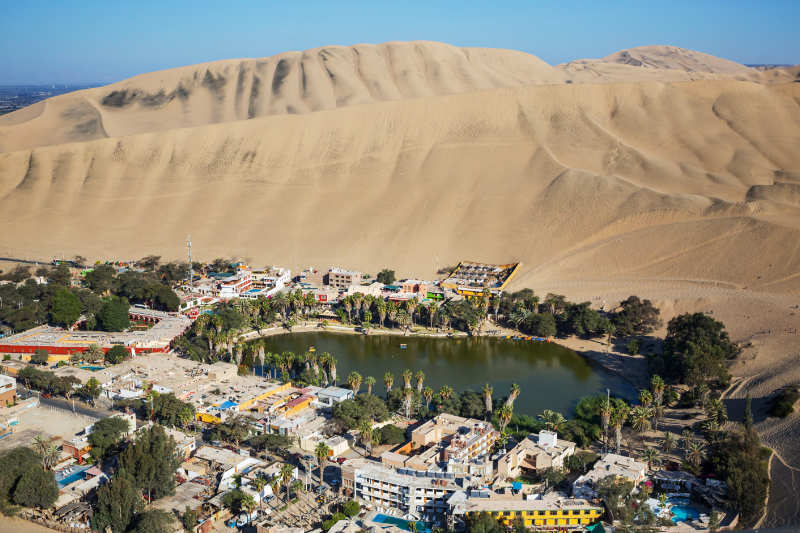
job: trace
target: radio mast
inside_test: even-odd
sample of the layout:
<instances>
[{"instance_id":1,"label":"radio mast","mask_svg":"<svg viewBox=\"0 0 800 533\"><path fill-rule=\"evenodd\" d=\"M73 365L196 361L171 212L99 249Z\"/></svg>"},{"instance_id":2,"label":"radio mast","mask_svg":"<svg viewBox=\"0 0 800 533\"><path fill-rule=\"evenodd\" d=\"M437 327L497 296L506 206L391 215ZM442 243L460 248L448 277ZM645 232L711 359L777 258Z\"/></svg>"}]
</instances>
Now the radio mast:
<instances>
[{"instance_id":1,"label":"radio mast","mask_svg":"<svg viewBox=\"0 0 800 533\"><path fill-rule=\"evenodd\" d=\"M189 268L189 281L190 291L193 286L193 265L191 251L191 236L187 234L187 242L186 240L188 258Z\"/></svg>"}]
</instances>

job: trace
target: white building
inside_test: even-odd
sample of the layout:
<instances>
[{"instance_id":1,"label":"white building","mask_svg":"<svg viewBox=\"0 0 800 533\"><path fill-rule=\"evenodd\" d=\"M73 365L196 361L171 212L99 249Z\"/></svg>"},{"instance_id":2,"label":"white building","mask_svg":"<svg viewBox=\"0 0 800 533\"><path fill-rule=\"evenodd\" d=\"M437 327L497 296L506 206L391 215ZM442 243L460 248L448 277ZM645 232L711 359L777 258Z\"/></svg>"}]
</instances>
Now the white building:
<instances>
[{"instance_id":1,"label":"white building","mask_svg":"<svg viewBox=\"0 0 800 533\"><path fill-rule=\"evenodd\" d=\"M575 453L575 443L557 438L557 433L543 430L537 435L531 435L524 439L498 461L497 470L499 478L514 478L518 476L525 470L537 471L549 468L560 469L564 467L564 460Z\"/></svg>"},{"instance_id":2,"label":"white building","mask_svg":"<svg viewBox=\"0 0 800 533\"><path fill-rule=\"evenodd\" d=\"M331 407L335 404L353 398L354 396L353 390L332 386L320 390L317 394L317 402L325 406Z\"/></svg>"},{"instance_id":3,"label":"white building","mask_svg":"<svg viewBox=\"0 0 800 533\"><path fill-rule=\"evenodd\" d=\"M611 476L633 482L634 488L645 479L647 465L632 458L612 453L608 453L599 460L594 466L592 470L576 479L573 485L573 496L577 497L590 499L596 497L597 495L594 489L596 483L605 478Z\"/></svg>"}]
</instances>

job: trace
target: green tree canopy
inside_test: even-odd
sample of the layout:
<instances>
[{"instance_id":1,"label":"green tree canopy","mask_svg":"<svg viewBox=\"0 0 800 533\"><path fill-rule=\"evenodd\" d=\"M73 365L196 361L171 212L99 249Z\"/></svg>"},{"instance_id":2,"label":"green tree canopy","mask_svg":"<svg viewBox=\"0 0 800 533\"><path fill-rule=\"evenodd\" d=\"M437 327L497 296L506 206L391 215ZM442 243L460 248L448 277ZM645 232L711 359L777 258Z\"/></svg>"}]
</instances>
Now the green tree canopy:
<instances>
[{"instance_id":1,"label":"green tree canopy","mask_svg":"<svg viewBox=\"0 0 800 533\"><path fill-rule=\"evenodd\" d=\"M158 499L174 493L175 487L175 471L180 463L180 461L175 452L175 443L172 437L168 436L162 426L156 425L140 431L134 444L125 449L120 456L120 466L130 473L135 483L145 494L149 494L152 499Z\"/></svg>"},{"instance_id":2,"label":"green tree canopy","mask_svg":"<svg viewBox=\"0 0 800 533\"><path fill-rule=\"evenodd\" d=\"M98 328L103 331L122 331L130 327L129 312L130 305L128 299L115 296L110 296L105 299L96 316Z\"/></svg>"},{"instance_id":3,"label":"green tree canopy","mask_svg":"<svg viewBox=\"0 0 800 533\"><path fill-rule=\"evenodd\" d=\"M393 424L388 424L377 429L381 444L399 444L405 442L405 431L401 428Z\"/></svg>"},{"instance_id":4,"label":"green tree canopy","mask_svg":"<svg viewBox=\"0 0 800 533\"><path fill-rule=\"evenodd\" d=\"M131 533L170 533L173 531L172 524L174 519L172 514L162 510L156 509L152 509L141 513L136 516Z\"/></svg>"},{"instance_id":5,"label":"green tree canopy","mask_svg":"<svg viewBox=\"0 0 800 533\"><path fill-rule=\"evenodd\" d=\"M120 345L115 345L105 353L105 359L106 361L112 364L119 364L130 355L126 348Z\"/></svg>"},{"instance_id":6,"label":"green tree canopy","mask_svg":"<svg viewBox=\"0 0 800 533\"><path fill-rule=\"evenodd\" d=\"M13 498L14 503L28 507L35 507L48 508L52 506L58 497L58 487L52 471L45 471L38 465L29 465L22 474L14 489Z\"/></svg>"},{"instance_id":7,"label":"green tree canopy","mask_svg":"<svg viewBox=\"0 0 800 533\"><path fill-rule=\"evenodd\" d=\"M650 364L652 372L666 377L676 382L685 383L696 386L702 383L716 382L723 385L731 378L725 365L727 361L736 357L741 352L737 345L731 342L724 324L702 313L678 315L669 321L667 334L663 346L663 354L651 357Z\"/></svg>"},{"instance_id":8,"label":"green tree canopy","mask_svg":"<svg viewBox=\"0 0 800 533\"><path fill-rule=\"evenodd\" d=\"M633 295L620 303L621 309L614 314L613 321L616 328L616 334L619 336L642 335L648 334L661 325L661 321L659 317L660 311L654 306L650 300L642 300Z\"/></svg>"},{"instance_id":9,"label":"green tree canopy","mask_svg":"<svg viewBox=\"0 0 800 533\"><path fill-rule=\"evenodd\" d=\"M97 498L92 519L92 528L97 531L103 531L106 527L110 527L114 533L126 533L133 523L136 513L142 509L143 503L140 490L138 489L134 480L125 470L120 470L114 477L111 482L100 486L97 491Z\"/></svg>"},{"instance_id":10,"label":"green tree canopy","mask_svg":"<svg viewBox=\"0 0 800 533\"><path fill-rule=\"evenodd\" d=\"M383 269L377 274L376 279L379 283L382 283L386 285L392 284L395 280L395 271L388 269Z\"/></svg>"},{"instance_id":11,"label":"green tree canopy","mask_svg":"<svg viewBox=\"0 0 800 533\"><path fill-rule=\"evenodd\" d=\"M342 504L341 509L343 514L349 518L353 518L359 514L361 510L361 506L357 501L353 500L348 500Z\"/></svg>"},{"instance_id":12,"label":"green tree canopy","mask_svg":"<svg viewBox=\"0 0 800 533\"><path fill-rule=\"evenodd\" d=\"M53 297L52 306L50 312L50 319L51 323L64 327L69 327L77 321L80 316L82 310L82 306L78 297L72 292L65 288L59 288Z\"/></svg>"},{"instance_id":13,"label":"green tree canopy","mask_svg":"<svg viewBox=\"0 0 800 533\"><path fill-rule=\"evenodd\" d=\"M92 447L90 453L95 460L99 460L104 458L109 450L113 449L120 439L122 435L128 432L130 428L128 421L118 416L114 416L97 421L94 425L88 439Z\"/></svg>"},{"instance_id":14,"label":"green tree canopy","mask_svg":"<svg viewBox=\"0 0 800 533\"><path fill-rule=\"evenodd\" d=\"M359 427L364 420L373 421L384 421L388 419L389 415L385 402L375 395L359 395L355 399L345 400L334 405L332 411L333 419L344 428L349 429L355 429Z\"/></svg>"}]
</instances>

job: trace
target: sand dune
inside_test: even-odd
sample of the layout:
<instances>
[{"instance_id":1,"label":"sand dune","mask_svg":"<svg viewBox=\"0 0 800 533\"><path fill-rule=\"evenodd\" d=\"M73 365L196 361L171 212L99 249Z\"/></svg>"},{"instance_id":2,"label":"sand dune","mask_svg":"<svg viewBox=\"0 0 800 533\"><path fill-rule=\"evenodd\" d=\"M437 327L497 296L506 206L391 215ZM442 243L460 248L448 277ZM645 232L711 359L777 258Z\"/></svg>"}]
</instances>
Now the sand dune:
<instances>
[{"instance_id":1,"label":"sand dune","mask_svg":"<svg viewBox=\"0 0 800 533\"><path fill-rule=\"evenodd\" d=\"M65 94L0 118L0 151L6 152L49 145L235 121L280 114L300 114L355 105L471 92L482 90L546 84L650 81L671 82L735 77L757 81L777 78L726 60L675 47L655 46L621 51L602 59L581 60L553 67L532 55L512 50L463 48L432 42L411 42L374 45L330 46L299 52L288 52L267 58L226 60L149 73L103 87Z\"/></svg>"},{"instance_id":2,"label":"sand dune","mask_svg":"<svg viewBox=\"0 0 800 533\"><path fill-rule=\"evenodd\" d=\"M572 80L579 82L686 81L709 79L731 78L756 81L772 81L757 71L735 62L700 52L673 46L654 45L638 47L619 51L600 59L579 59L556 67L561 70Z\"/></svg>"},{"instance_id":3,"label":"sand dune","mask_svg":"<svg viewBox=\"0 0 800 533\"><path fill-rule=\"evenodd\" d=\"M39 146L234 121L278 114L299 114L359 104L469 92L477 90L547 83L562 83L566 75L532 55L510 50L463 48L432 42L410 42L375 45L331 46L299 52L289 52L266 58L219 61L144 74L109 86L75 92L49 99L36 114L23 110L0 118L0 151L9 151Z\"/></svg>"},{"instance_id":4,"label":"sand dune","mask_svg":"<svg viewBox=\"0 0 800 533\"><path fill-rule=\"evenodd\" d=\"M302 115L285 115L18 151L0 155L0 215L4 227L14 227L0 238L2 247L47 255L64 248L92 256L137 256L152 252L169 257L182 257L185 234L192 233L198 256L238 254L259 263L270 261L292 264L351 264L372 270L390 264L405 272L429 277L434 269L466 257L482 260L519 259L525 264L519 281L625 276L714 279L735 285L797 291L800 286L800 249L786 244L797 242L800 214L797 202L800 109L795 100L800 91L734 81L705 81L680 84L644 83L621 85L543 85L352 106Z\"/></svg>"}]
</instances>

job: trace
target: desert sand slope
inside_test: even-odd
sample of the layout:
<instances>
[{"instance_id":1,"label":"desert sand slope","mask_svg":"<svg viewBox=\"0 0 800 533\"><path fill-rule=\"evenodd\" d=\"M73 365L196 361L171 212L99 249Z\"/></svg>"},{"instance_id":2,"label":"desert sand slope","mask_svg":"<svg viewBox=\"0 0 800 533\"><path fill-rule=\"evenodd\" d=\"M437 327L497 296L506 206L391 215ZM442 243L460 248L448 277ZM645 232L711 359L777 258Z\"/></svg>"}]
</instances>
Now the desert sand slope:
<instances>
[{"instance_id":1,"label":"desert sand slope","mask_svg":"<svg viewBox=\"0 0 800 533\"><path fill-rule=\"evenodd\" d=\"M767 290L796 291L800 288L800 217L796 188L800 181L800 109L796 102L800 89L727 81L706 81L681 84L553 85L506 89L348 107L303 115L285 115L0 154L0 224L5 228L0 243L7 255L48 257L57 249L92 256L139 256L149 253L182 258L185 235L191 232L198 257L239 254L258 264L273 261L293 266L340 263L373 270L389 264L406 273L429 276L435 268L466 258L491 261L517 259L525 264L518 281L627 277L676 277L713 280Z\"/></svg>"},{"instance_id":2,"label":"desert sand slope","mask_svg":"<svg viewBox=\"0 0 800 533\"><path fill-rule=\"evenodd\" d=\"M655 45L638 47L619 51L600 59L580 59L555 67L564 72L570 80L577 83L588 82L660 81L684 81L706 79L733 78L741 80L770 81L757 71L735 62L700 52L673 46Z\"/></svg>"},{"instance_id":3,"label":"desert sand slope","mask_svg":"<svg viewBox=\"0 0 800 533\"><path fill-rule=\"evenodd\" d=\"M563 82L564 74L532 55L512 50L461 48L435 42L406 42L375 45L331 46L299 52L287 52L269 58L225 60L144 74L109 86L75 92L50 99L35 113L24 109L0 118L0 151L10 151L44 145L95 139L247 119L276 114L298 114L358 104L468 92L477 90L534 84Z\"/></svg>"},{"instance_id":4,"label":"desert sand slope","mask_svg":"<svg viewBox=\"0 0 800 533\"><path fill-rule=\"evenodd\" d=\"M659 45L637 47L619 51L602 59L603 61L617 63L646 68L685 70L691 72L701 72L733 76L740 75L746 76L752 73L752 69L738 63L701 52L673 46Z\"/></svg>"}]
</instances>

